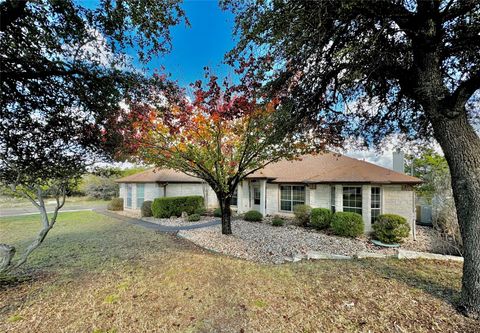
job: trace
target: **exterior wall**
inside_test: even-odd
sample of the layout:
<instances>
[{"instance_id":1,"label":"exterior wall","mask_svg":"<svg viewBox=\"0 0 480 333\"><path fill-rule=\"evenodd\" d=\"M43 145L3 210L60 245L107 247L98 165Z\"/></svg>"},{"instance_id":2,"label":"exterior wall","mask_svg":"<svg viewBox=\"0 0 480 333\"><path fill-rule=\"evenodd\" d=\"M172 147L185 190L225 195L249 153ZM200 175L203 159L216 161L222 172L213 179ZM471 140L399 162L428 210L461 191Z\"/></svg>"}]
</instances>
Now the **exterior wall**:
<instances>
[{"instance_id":1,"label":"exterior wall","mask_svg":"<svg viewBox=\"0 0 480 333\"><path fill-rule=\"evenodd\" d=\"M326 208L330 209L330 186L328 185L321 184L317 184L315 189L310 189L310 206L317 208Z\"/></svg>"},{"instance_id":2,"label":"exterior wall","mask_svg":"<svg viewBox=\"0 0 480 333\"><path fill-rule=\"evenodd\" d=\"M242 213L246 212L251 209L250 208L250 190L249 181L245 181L240 182L237 188L237 192L238 202L236 209L238 213ZM267 192L268 194L268 190L267 188Z\"/></svg>"},{"instance_id":3,"label":"exterior wall","mask_svg":"<svg viewBox=\"0 0 480 333\"><path fill-rule=\"evenodd\" d=\"M396 214L405 217L410 224L412 232L415 221L414 208L414 192L410 189L406 190L402 190L402 185L384 185L382 193L382 214L388 213L391 214Z\"/></svg>"},{"instance_id":4,"label":"exterior wall","mask_svg":"<svg viewBox=\"0 0 480 333\"><path fill-rule=\"evenodd\" d=\"M145 183L144 194L144 200L147 201L152 201L156 198L163 197L164 193L164 189L161 185L154 183Z\"/></svg>"},{"instance_id":5,"label":"exterior wall","mask_svg":"<svg viewBox=\"0 0 480 333\"><path fill-rule=\"evenodd\" d=\"M208 208L213 208L218 207L218 201L214 192L208 185L196 183L172 183L165 186L154 183L144 183L144 201L153 201L155 198L164 197L164 190L167 197L178 196L199 195L204 197ZM137 207L137 183L131 183L132 187L132 208L125 208L125 210L137 210L142 207ZM127 194L126 189L127 183L119 183L119 197L124 198L124 202L125 204Z\"/></svg>"},{"instance_id":6,"label":"exterior wall","mask_svg":"<svg viewBox=\"0 0 480 333\"><path fill-rule=\"evenodd\" d=\"M267 215L271 215L278 214L280 210L279 204L280 196L279 189L279 185L277 184L268 184L267 182L267 188L266 192L267 196L266 213Z\"/></svg>"}]
</instances>

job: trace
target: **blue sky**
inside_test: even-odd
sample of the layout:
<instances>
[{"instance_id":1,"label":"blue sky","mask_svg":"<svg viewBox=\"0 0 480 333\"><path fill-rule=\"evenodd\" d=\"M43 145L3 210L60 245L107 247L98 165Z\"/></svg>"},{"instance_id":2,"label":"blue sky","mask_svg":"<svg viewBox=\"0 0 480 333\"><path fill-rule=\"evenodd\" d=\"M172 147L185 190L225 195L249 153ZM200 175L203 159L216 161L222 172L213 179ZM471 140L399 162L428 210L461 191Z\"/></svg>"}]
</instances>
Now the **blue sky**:
<instances>
[{"instance_id":1,"label":"blue sky","mask_svg":"<svg viewBox=\"0 0 480 333\"><path fill-rule=\"evenodd\" d=\"M203 78L204 68L206 66L210 67L217 76L222 77L233 75L233 72L230 67L222 63L225 53L229 51L235 44L233 33L234 18L232 14L221 10L218 5L218 1L190 1L186 0L182 5L190 22L191 26L187 27L184 23L171 29L172 43L172 49L171 53L161 56L156 57L148 64L150 68L158 68L163 64L167 72L171 73L173 79L177 80L181 86L185 86L194 81Z\"/></svg>"}]
</instances>

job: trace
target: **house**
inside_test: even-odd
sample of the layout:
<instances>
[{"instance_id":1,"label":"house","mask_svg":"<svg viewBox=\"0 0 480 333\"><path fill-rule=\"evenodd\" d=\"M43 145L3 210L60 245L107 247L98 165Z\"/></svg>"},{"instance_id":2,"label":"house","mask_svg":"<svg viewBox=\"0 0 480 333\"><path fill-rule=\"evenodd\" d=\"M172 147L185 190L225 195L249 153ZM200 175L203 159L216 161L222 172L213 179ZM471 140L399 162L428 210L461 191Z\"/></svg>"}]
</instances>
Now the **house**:
<instances>
[{"instance_id":1,"label":"house","mask_svg":"<svg viewBox=\"0 0 480 333\"><path fill-rule=\"evenodd\" d=\"M415 198L413 186L422 182L420 179L370 163L338 154L327 153L316 155L308 155L292 161L279 161L253 173L240 183L233 199L232 206L239 214L251 210L257 210L264 215L293 215L293 207L298 204L305 204L315 207L329 208L333 211L347 211L362 214L366 232L372 231L371 224L378 215L386 213L397 214L404 217L413 225L415 218ZM206 206L210 208L217 207L218 203L214 192L205 182L198 178L192 177L176 171L165 169L153 169L116 180L120 185L120 197L124 198L124 206L126 210L130 209L135 210L140 208L143 201L166 196L201 195L205 198ZM399 161L397 156L393 161Z\"/></svg>"}]
</instances>

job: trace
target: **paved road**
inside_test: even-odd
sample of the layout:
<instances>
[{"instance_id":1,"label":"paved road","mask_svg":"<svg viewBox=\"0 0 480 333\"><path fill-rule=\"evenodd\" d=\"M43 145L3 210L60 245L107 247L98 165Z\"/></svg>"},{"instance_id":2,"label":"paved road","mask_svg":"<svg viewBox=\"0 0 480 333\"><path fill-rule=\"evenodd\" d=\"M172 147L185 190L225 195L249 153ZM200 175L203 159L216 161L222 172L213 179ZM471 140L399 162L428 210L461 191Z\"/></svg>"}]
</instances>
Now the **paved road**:
<instances>
[{"instance_id":1,"label":"paved road","mask_svg":"<svg viewBox=\"0 0 480 333\"><path fill-rule=\"evenodd\" d=\"M95 209L94 211L101 214L121 220L134 225L139 225L146 228L161 232L171 233L175 233L181 230L188 230L202 228L214 225L222 224L220 220L216 220L209 222L187 226L165 226L135 218L129 217L122 215L117 214L106 210L107 209Z\"/></svg>"},{"instance_id":2,"label":"paved road","mask_svg":"<svg viewBox=\"0 0 480 333\"><path fill-rule=\"evenodd\" d=\"M20 207L4 208L0 208L0 217L15 216L39 214L39 210L30 203L25 203L25 205ZM71 202L73 203L66 202L64 206L61 210L61 212L74 211L79 211L106 208L107 203L97 202L85 202L79 203ZM47 212L53 212L55 205L53 204L47 204Z\"/></svg>"}]
</instances>

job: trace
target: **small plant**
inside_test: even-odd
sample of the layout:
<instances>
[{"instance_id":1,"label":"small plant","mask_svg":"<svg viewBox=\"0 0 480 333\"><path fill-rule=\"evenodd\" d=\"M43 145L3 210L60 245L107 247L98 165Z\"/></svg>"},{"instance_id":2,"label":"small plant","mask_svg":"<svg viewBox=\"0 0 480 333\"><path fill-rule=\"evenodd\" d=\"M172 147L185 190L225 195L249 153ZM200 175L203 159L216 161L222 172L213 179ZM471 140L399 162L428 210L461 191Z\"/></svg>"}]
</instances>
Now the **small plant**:
<instances>
[{"instance_id":1,"label":"small plant","mask_svg":"<svg viewBox=\"0 0 480 333\"><path fill-rule=\"evenodd\" d=\"M203 215L206 213L206 208L204 207L201 207L197 208L194 212L194 214Z\"/></svg>"},{"instance_id":2,"label":"small plant","mask_svg":"<svg viewBox=\"0 0 480 333\"><path fill-rule=\"evenodd\" d=\"M403 243L403 238L408 237L410 231L410 227L407 221L404 217L398 215L392 214L385 214L379 216L376 221L372 226L374 231L373 236L376 239L384 243L389 244Z\"/></svg>"},{"instance_id":3,"label":"small plant","mask_svg":"<svg viewBox=\"0 0 480 333\"><path fill-rule=\"evenodd\" d=\"M213 215L216 217L220 217L222 216L221 209L219 208L215 208L213 212Z\"/></svg>"},{"instance_id":4,"label":"small plant","mask_svg":"<svg viewBox=\"0 0 480 333\"><path fill-rule=\"evenodd\" d=\"M364 224L362 216L360 214L352 212L337 212L332 215L331 227L334 233L337 235L345 237L356 237L362 235L364 231Z\"/></svg>"},{"instance_id":5,"label":"small plant","mask_svg":"<svg viewBox=\"0 0 480 333\"><path fill-rule=\"evenodd\" d=\"M141 216L144 217L151 217L153 216L151 206L152 208L152 201L145 201L142 203L141 210Z\"/></svg>"},{"instance_id":6,"label":"small plant","mask_svg":"<svg viewBox=\"0 0 480 333\"><path fill-rule=\"evenodd\" d=\"M191 222L200 221L201 217L199 214L192 214L187 217L187 221Z\"/></svg>"},{"instance_id":7,"label":"small plant","mask_svg":"<svg viewBox=\"0 0 480 333\"><path fill-rule=\"evenodd\" d=\"M272 226L283 226L285 224L285 220L282 217L278 216L274 216L272 220Z\"/></svg>"},{"instance_id":8,"label":"small plant","mask_svg":"<svg viewBox=\"0 0 480 333\"><path fill-rule=\"evenodd\" d=\"M315 208L311 210L310 220L310 224L314 227L318 229L325 229L329 227L330 227L332 216L333 215L330 209L324 208Z\"/></svg>"},{"instance_id":9,"label":"small plant","mask_svg":"<svg viewBox=\"0 0 480 333\"><path fill-rule=\"evenodd\" d=\"M306 226L309 224L311 211L312 209L311 207L307 205L300 204L294 206L294 214L300 226Z\"/></svg>"},{"instance_id":10,"label":"small plant","mask_svg":"<svg viewBox=\"0 0 480 333\"><path fill-rule=\"evenodd\" d=\"M118 302L119 298L119 296L114 294L110 294L112 295L107 295L104 300L104 303L111 304Z\"/></svg>"},{"instance_id":11,"label":"small plant","mask_svg":"<svg viewBox=\"0 0 480 333\"><path fill-rule=\"evenodd\" d=\"M249 211L244 214L244 219L247 221L255 222L259 222L262 221L263 217L263 216L260 212L253 210Z\"/></svg>"},{"instance_id":12,"label":"small plant","mask_svg":"<svg viewBox=\"0 0 480 333\"><path fill-rule=\"evenodd\" d=\"M11 316L6 320L11 323L19 321L24 319L21 315L17 314L15 314Z\"/></svg>"},{"instance_id":13,"label":"small plant","mask_svg":"<svg viewBox=\"0 0 480 333\"><path fill-rule=\"evenodd\" d=\"M115 211L123 211L124 207L124 202L123 198L113 198L110 202L107 207L108 210Z\"/></svg>"}]
</instances>

